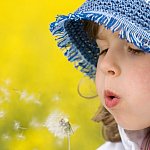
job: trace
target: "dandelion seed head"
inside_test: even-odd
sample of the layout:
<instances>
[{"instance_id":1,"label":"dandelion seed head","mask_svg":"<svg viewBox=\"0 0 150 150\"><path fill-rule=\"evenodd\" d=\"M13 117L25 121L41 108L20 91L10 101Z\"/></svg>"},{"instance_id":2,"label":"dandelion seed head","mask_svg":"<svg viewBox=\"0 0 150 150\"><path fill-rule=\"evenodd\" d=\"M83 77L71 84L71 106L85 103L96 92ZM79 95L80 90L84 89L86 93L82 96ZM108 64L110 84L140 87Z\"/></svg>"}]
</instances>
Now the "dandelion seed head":
<instances>
[{"instance_id":1,"label":"dandelion seed head","mask_svg":"<svg viewBox=\"0 0 150 150\"><path fill-rule=\"evenodd\" d=\"M63 138L68 136L68 132L70 135L74 132L73 131L71 124L69 122L68 116L58 111L55 111L49 115L44 125L45 126L49 129L48 130L56 136L60 138Z\"/></svg>"},{"instance_id":2,"label":"dandelion seed head","mask_svg":"<svg viewBox=\"0 0 150 150\"><path fill-rule=\"evenodd\" d=\"M62 138L66 137L66 135L63 129L61 128L60 121L62 118L67 118L67 116L63 114L58 111L54 111L56 112L51 113L48 117L45 123L45 125L51 133L52 133L56 136L60 138Z\"/></svg>"},{"instance_id":3,"label":"dandelion seed head","mask_svg":"<svg viewBox=\"0 0 150 150\"><path fill-rule=\"evenodd\" d=\"M65 127L67 127L69 125L69 121L68 118L63 118L59 121L60 125L60 126Z\"/></svg>"}]
</instances>

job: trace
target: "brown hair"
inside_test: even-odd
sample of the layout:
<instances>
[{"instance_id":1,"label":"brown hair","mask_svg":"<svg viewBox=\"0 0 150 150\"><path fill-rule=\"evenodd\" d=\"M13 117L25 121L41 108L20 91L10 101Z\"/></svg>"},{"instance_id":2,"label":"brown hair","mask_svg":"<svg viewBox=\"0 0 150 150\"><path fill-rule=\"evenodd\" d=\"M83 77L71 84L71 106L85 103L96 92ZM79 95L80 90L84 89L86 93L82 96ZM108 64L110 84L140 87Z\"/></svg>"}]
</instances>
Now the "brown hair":
<instances>
[{"instance_id":1,"label":"brown hair","mask_svg":"<svg viewBox=\"0 0 150 150\"><path fill-rule=\"evenodd\" d=\"M93 118L94 121L100 123L98 122L102 122L103 126L102 127L102 132L103 138L107 141L116 142L121 141L121 138L119 133L117 124L114 118L107 110L107 109L104 108L104 106L100 106L98 109L98 110ZM82 21L84 25L84 29L87 34L91 40L92 37L92 39L96 39L97 34L98 32L99 26L100 25L94 22L90 21L83 20L85 21Z\"/></svg>"}]
</instances>

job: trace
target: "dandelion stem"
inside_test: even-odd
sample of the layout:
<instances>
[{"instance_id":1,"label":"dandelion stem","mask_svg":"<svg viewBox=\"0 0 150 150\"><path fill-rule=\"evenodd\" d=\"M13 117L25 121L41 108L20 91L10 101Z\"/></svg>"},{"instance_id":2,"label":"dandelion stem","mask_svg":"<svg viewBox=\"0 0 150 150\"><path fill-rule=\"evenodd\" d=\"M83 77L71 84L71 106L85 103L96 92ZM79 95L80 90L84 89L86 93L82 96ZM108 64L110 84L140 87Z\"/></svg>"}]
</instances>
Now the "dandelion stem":
<instances>
[{"instance_id":1,"label":"dandelion stem","mask_svg":"<svg viewBox=\"0 0 150 150\"><path fill-rule=\"evenodd\" d=\"M68 150L70 150L70 136L69 131L67 136L68 138Z\"/></svg>"}]
</instances>

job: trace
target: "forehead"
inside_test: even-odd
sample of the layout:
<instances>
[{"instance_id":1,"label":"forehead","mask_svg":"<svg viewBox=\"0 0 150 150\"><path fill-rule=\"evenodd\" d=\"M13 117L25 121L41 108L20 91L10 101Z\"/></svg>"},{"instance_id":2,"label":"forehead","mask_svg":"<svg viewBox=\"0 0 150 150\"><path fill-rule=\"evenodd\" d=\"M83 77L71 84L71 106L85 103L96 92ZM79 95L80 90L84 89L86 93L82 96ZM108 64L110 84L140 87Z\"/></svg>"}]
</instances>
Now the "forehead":
<instances>
[{"instance_id":1,"label":"forehead","mask_svg":"<svg viewBox=\"0 0 150 150\"><path fill-rule=\"evenodd\" d=\"M102 25L100 25L98 31L97 36L96 34L96 39L105 40L113 36L120 38L118 36L119 32L114 32L114 34L111 30L107 29Z\"/></svg>"},{"instance_id":2,"label":"forehead","mask_svg":"<svg viewBox=\"0 0 150 150\"><path fill-rule=\"evenodd\" d=\"M106 29L103 25L100 25L98 31L98 32L96 36L96 40L104 41L108 41L108 42L112 41L112 40L117 38L119 40L123 40L124 42L124 44L128 44L130 46L135 49L138 49L138 47L137 47L133 44L132 43L128 43L125 39L120 39L119 36L119 31L113 33L110 29Z\"/></svg>"}]
</instances>

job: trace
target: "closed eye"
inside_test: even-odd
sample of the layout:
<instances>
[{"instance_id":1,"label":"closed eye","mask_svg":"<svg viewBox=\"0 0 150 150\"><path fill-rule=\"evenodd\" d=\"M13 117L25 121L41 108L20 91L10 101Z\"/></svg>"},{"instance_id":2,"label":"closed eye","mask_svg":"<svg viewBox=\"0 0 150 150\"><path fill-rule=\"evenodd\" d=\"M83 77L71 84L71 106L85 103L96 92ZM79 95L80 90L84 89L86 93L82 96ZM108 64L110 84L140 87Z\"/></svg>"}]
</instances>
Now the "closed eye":
<instances>
[{"instance_id":1,"label":"closed eye","mask_svg":"<svg viewBox=\"0 0 150 150\"><path fill-rule=\"evenodd\" d=\"M131 54L136 55L145 54L145 52L141 50L137 49L134 49L130 47L128 47L128 52L133 53ZM99 55L99 56L104 54L105 52L106 54L109 48L106 49L102 50Z\"/></svg>"},{"instance_id":2,"label":"closed eye","mask_svg":"<svg viewBox=\"0 0 150 150\"><path fill-rule=\"evenodd\" d=\"M134 49L130 47L128 48L128 52L129 52L135 55L144 54L145 54L145 52L141 50L137 49Z\"/></svg>"},{"instance_id":3,"label":"closed eye","mask_svg":"<svg viewBox=\"0 0 150 150\"><path fill-rule=\"evenodd\" d=\"M99 56L102 55L108 51L108 47L107 49L102 50L99 55Z\"/></svg>"}]
</instances>

